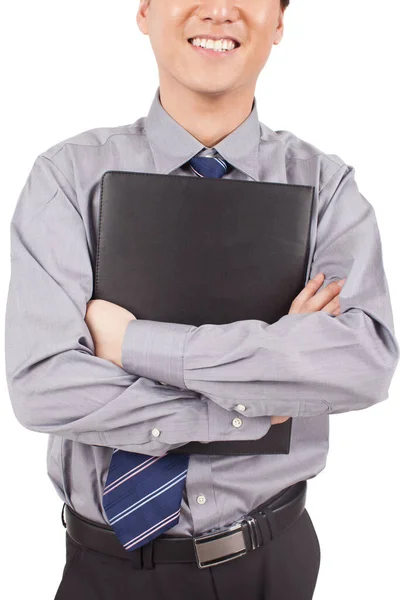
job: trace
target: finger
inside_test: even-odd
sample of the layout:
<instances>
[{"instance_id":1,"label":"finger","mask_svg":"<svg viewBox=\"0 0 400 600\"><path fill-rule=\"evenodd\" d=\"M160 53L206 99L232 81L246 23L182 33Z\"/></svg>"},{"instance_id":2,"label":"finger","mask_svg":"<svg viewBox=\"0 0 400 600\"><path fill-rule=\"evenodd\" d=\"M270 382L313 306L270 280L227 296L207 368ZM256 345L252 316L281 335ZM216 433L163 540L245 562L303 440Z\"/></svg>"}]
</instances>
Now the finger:
<instances>
[{"instance_id":1,"label":"finger","mask_svg":"<svg viewBox=\"0 0 400 600\"><path fill-rule=\"evenodd\" d=\"M325 278L321 276L320 278L315 278L308 281L306 285L303 289L296 297L293 301L291 306L294 308L300 307L309 299L314 295L321 286Z\"/></svg>"},{"instance_id":2,"label":"finger","mask_svg":"<svg viewBox=\"0 0 400 600\"><path fill-rule=\"evenodd\" d=\"M331 314L334 311L338 308L340 309L340 299L339 295L336 295L327 305L322 308L320 312L326 312Z\"/></svg>"},{"instance_id":3,"label":"finger","mask_svg":"<svg viewBox=\"0 0 400 600\"><path fill-rule=\"evenodd\" d=\"M294 301L292 302L291 309L300 312L317 312L322 308L339 293L341 289L336 282L332 282L322 290L316 290L316 285L311 285L308 287L311 282L311 280L304 289Z\"/></svg>"},{"instance_id":4,"label":"finger","mask_svg":"<svg viewBox=\"0 0 400 600\"><path fill-rule=\"evenodd\" d=\"M337 281L332 282L322 290L318 291L314 297L307 301L305 308L313 312L322 310L330 301L340 294L342 288Z\"/></svg>"},{"instance_id":5,"label":"finger","mask_svg":"<svg viewBox=\"0 0 400 600\"><path fill-rule=\"evenodd\" d=\"M272 416L270 421L271 423L271 425L278 424L282 423L286 421L291 417L289 416Z\"/></svg>"}]
</instances>

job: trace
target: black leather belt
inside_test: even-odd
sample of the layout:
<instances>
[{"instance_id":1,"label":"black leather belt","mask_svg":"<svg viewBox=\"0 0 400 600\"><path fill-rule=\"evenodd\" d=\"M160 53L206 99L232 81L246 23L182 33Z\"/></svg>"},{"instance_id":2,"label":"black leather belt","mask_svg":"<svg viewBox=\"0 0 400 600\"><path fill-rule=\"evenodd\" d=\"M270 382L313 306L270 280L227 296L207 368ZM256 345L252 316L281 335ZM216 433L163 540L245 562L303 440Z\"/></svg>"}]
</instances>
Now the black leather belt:
<instances>
[{"instance_id":1,"label":"black leather belt","mask_svg":"<svg viewBox=\"0 0 400 600\"><path fill-rule=\"evenodd\" d=\"M90 549L132 561L137 568L152 568L155 563L179 562L184 563L196 562L199 568L213 566L237 558L275 538L282 531L300 517L305 507L307 484L306 479L286 488L229 526L211 531L192 537L175 537L163 534L146 544L130 552L125 549L110 526L92 521L78 514L67 504L63 505L62 517L66 506L64 525L69 536L76 542Z\"/></svg>"}]
</instances>

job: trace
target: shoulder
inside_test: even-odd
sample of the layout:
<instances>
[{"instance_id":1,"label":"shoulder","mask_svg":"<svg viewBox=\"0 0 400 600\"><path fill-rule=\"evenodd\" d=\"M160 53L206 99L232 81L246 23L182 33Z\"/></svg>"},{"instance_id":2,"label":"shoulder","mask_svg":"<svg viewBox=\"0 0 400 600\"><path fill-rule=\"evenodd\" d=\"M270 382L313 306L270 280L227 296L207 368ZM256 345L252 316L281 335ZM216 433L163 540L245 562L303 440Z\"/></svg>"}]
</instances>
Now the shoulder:
<instances>
[{"instance_id":1,"label":"shoulder","mask_svg":"<svg viewBox=\"0 0 400 600\"><path fill-rule=\"evenodd\" d=\"M144 118L142 117L133 123L116 126L105 126L92 128L72 135L58 142L41 152L40 156L52 160L56 159L58 155L64 151L72 152L76 149L94 148L104 146L110 142L115 138L126 136L138 136L143 135L144 122Z\"/></svg>"},{"instance_id":2,"label":"shoulder","mask_svg":"<svg viewBox=\"0 0 400 600\"><path fill-rule=\"evenodd\" d=\"M75 193L79 185L83 182L89 186L98 178L98 170L105 170L116 156L128 154L131 148L141 148L141 140L144 136L144 118L142 117L133 123L114 126L107 126L97 127L82 131L59 141L41 152L36 158L36 162L40 161L54 178L65 183L69 188L71 193Z\"/></svg>"},{"instance_id":3,"label":"shoulder","mask_svg":"<svg viewBox=\"0 0 400 600\"><path fill-rule=\"evenodd\" d=\"M318 184L319 192L323 189L332 178L341 178L347 172L352 169L339 155L320 148L311 142L304 139L292 132L287 130L272 130L264 124L260 122L261 130L261 143L269 143L274 142L278 153L284 161L288 172L295 173L301 178L301 175L312 177Z\"/></svg>"}]
</instances>

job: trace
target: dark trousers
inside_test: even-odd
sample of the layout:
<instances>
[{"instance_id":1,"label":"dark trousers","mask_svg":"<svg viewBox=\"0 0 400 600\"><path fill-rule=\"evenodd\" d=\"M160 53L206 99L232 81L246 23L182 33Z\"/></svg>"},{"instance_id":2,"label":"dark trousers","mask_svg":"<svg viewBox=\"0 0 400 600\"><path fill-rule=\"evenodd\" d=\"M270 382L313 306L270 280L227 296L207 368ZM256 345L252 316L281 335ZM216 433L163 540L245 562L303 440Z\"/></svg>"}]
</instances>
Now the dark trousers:
<instances>
[{"instance_id":1,"label":"dark trousers","mask_svg":"<svg viewBox=\"0 0 400 600\"><path fill-rule=\"evenodd\" d=\"M320 565L320 546L314 526L306 508L299 519L266 544L240 557L218 565L201 569L194 563L156 563L153 568L135 569L131 561L101 553L77 544L66 532L66 562L59 587L54 600L242 600L312 600Z\"/></svg>"}]
</instances>

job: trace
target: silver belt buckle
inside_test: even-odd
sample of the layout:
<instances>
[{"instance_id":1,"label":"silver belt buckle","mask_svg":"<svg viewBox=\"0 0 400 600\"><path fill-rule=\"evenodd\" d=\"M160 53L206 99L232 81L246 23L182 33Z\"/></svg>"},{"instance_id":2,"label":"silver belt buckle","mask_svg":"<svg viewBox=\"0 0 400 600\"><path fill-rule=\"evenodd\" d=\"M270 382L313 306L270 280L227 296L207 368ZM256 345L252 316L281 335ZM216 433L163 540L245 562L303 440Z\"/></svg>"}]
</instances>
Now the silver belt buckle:
<instances>
[{"instance_id":1,"label":"silver belt buckle","mask_svg":"<svg viewBox=\"0 0 400 600\"><path fill-rule=\"evenodd\" d=\"M242 526L242 522L246 520L249 525L252 550L262 544L258 529L258 525L254 518L250 516L245 516L239 521L226 528L214 532L201 534L193 538L194 547L198 568L204 568L220 564L240 557L248 552L246 545Z\"/></svg>"}]
</instances>

